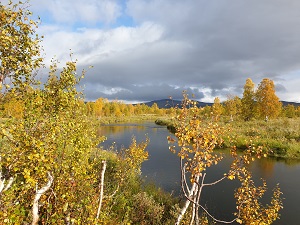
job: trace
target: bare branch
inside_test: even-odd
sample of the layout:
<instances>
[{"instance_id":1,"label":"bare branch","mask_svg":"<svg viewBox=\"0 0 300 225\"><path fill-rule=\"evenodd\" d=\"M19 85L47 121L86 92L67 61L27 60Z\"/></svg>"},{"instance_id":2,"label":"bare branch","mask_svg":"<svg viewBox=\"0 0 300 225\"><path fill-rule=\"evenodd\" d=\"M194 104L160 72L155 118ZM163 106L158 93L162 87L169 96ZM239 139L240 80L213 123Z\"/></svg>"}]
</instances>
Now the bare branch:
<instances>
[{"instance_id":1,"label":"bare branch","mask_svg":"<svg viewBox=\"0 0 300 225\"><path fill-rule=\"evenodd\" d=\"M220 182L226 178L225 176L216 181L211 183L204 183L200 185L204 186L211 186L216 184Z\"/></svg>"},{"instance_id":2,"label":"bare branch","mask_svg":"<svg viewBox=\"0 0 300 225\"><path fill-rule=\"evenodd\" d=\"M188 196L184 196L188 199L187 200L194 204L199 206L204 212L216 222L228 224L232 223L238 219L238 217L237 217L230 221L226 221L217 219L212 215L209 213L207 209L200 204L196 202Z\"/></svg>"},{"instance_id":3,"label":"bare branch","mask_svg":"<svg viewBox=\"0 0 300 225\"><path fill-rule=\"evenodd\" d=\"M183 164L183 160L181 158L181 183L182 191L183 191L185 195L187 195L186 192L187 191L189 195L190 193L189 187L186 180L186 174L185 167L186 169L186 164Z\"/></svg>"},{"instance_id":4,"label":"bare branch","mask_svg":"<svg viewBox=\"0 0 300 225\"><path fill-rule=\"evenodd\" d=\"M109 196L108 197L108 198L112 198L118 191L120 186L119 187L119 183L115 191Z\"/></svg>"}]
</instances>

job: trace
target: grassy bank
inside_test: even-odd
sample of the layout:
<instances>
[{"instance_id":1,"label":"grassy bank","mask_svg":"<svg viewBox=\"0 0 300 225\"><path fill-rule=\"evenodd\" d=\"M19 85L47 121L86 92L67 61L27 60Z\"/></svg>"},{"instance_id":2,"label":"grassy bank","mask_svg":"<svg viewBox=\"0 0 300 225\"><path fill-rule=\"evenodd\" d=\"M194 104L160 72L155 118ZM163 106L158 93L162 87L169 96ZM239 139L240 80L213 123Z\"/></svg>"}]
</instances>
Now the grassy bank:
<instances>
[{"instance_id":1,"label":"grassy bank","mask_svg":"<svg viewBox=\"0 0 300 225\"><path fill-rule=\"evenodd\" d=\"M263 146L269 150L270 150L270 156L293 159L300 159L300 118L280 118L278 119L270 120L266 122L262 120L244 121L234 121L229 123L227 122L220 122L227 132L223 135L224 143L224 147L231 147L230 140L234 140L234 144L237 148L242 150L247 148L247 146L250 142L252 140L255 144ZM174 127L170 118L168 119L161 119L157 120L156 124L167 126L173 129L174 133Z\"/></svg>"},{"instance_id":2,"label":"grassy bank","mask_svg":"<svg viewBox=\"0 0 300 225\"><path fill-rule=\"evenodd\" d=\"M251 140L258 145L264 146L271 151L270 155L272 156L286 158L300 158L300 118L290 119L292 118L279 118L281 119L271 120L267 122L262 120L244 121L236 121L226 125L230 128L229 134L234 137L236 142L236 146L241 149L244 149ZM224 137L225 141L227 139ZM227 145L229 144L227 141Z\"/></svg>"},{"instance_id":3,"label":"grassy bank","mask_svg":"<svg viewBox=\"0 0 300 225\"><path fill-rule=\"evenodd\" d=\"M95 120L101 124L110 124L114 123L131 122L136 122L150 120L154 121L161 117L160 115L154 114L143 114L141 115L136 115L119 117L113 116L105 116L95 119ZM166 119L168 117L163 117L163 119Z\"/></svg>"},{"instance_id":4,"label":"grassy bank","mask_svg":"<svg viewBox=\"0 0 300 225\"><path fill-rule=\"evenodd\" d=\"M155 122L158 125L162 126L166 126L168 130L172 132L173 133L175 133L176 130L171 119L172 118L158 118L160 119L156 119Z\"/></svg>"}]
</instances>

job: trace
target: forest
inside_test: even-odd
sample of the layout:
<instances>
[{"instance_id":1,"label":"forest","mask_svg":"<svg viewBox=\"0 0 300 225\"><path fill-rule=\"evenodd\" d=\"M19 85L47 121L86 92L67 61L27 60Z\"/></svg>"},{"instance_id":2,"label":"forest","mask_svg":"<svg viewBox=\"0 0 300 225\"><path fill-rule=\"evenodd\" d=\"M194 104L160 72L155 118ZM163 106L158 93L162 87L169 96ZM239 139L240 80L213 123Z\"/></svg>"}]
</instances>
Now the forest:
<instances>
[{"instance_id":1,"label":"forest","mask_svg":"<svg viewBox=\"0 0 300 225\"><path fill-rule=\"evenodd\" d=\"M256 158L274 156L295 158L299 157L300 108L292 105L282 106L276 94L273 81L267 78L262 80L257 89L251 79L247 79L244 88L243 97L231 96L223 103L217 96L212 106L198 107L197 102L190 99L188 93L183 92L182 106L163 109L154 104L150 107L144 104L131 105L118 101L110 101L100 97L94 102L85 102L84 96L77 87L86 74L86 71L77 72L77 61L70 59L63 68L54 58L49 69L47 80L42 83L36 76L43 65L40 43L41 39L36 32L40 22L31 19L32 13L28 10L27 3L20 2L16 4L11 2L6 5L0 4L1 24L0 61L1 94L0 123L0 224L213 224L217 222L248 224L270 224L279 218L279 211L283 207L280 186L275 187L269 204L263 205L260 201L267 189L265 181L261 186L256 186L247 166ZM136 119L153 119L173 127L176 139L169 137L170 149L181 159L182 183L182 198L175 197L152 185L144 183L141 172L141 164L148 159L147 145L149 141L138 143L133 136L131 146L118 152L96 147L106 138L97 134L97 127L104 123ZM236 208L235 219L231 221L222 221L212 215L200 204L202 188L226 180L237 180L241 186L235 190ZM214 148L231 148L232 164L228 173L213 183L205 183L206 169L222 161L222 156L214 152Z\"/></svg>"}]
</instances>

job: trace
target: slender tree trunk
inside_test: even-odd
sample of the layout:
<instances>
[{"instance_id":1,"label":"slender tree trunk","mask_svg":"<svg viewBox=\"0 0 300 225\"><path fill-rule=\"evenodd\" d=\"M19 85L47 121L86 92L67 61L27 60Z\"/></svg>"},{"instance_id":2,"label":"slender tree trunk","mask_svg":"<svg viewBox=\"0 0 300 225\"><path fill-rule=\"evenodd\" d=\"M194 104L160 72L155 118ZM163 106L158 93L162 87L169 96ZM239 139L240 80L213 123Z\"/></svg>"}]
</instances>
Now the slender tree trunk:
<instances>
[{"instance_id":1,"label":"slender tree trunk","mask_svg":"<svg viewBox=\"0 0 300 225\"><path fill-rule=\"evenodd\" d=\"M2 178L2 174L0 171L0 195L3 191L4 192L9 189L12 185L14 179L12 178L14 177L10 177L7 183L5 185L5 180L6 182L5 178Z\"/></svg>"},{"instance_id":2,"label":"slender tree trunk","mask_svg":"<svg viewBox=\"0 0 300 225\"><path fill-rule=\"evenodd\" d=\"M38 190L37 188L35 196L33 203L32 209L33 217L32 225L36 225L38 224L39 216L39 207L38 202L40 198L50 187L53 181L53 178L49 171L48 174L48 183L40 189Z\"/></svg>"},{"instance_id":3,"label":"slender tree trunk","mask_svg":"<svg viewBox=\"0 0 300 225\"><path fill-rule=\"evenodd\" d=\"M180 212L176 222L175 225L179 225L181 221L182 220L184 215L185 215L186 211L188 208L190 204L191 203L189 199L187 199L183 207ZM193 194L197 186L197 185L198 184L194 183L190 191L189 197L191 197Z\"/></svg>"},{"instance_id":4,"label":"slender tree trunk","mask_svg":"<svg viewBox=\"0 0 300 225\"><path fill-rule=\"evenodd\" d=\"M199 181L199 177L197 177L196 180L197 181L193 183L191 188L188 193L187 199L184 206L183 207L180 212L176 222L175 225L179 225L189 206L191 202L190 198L191 199L194 201L195 199L196 201L197 195L198 197L197 193L199 189L197 182ZM193 207L193 213L198 213L194 211L195 207L194 209ZM195 215L194 214L192 220L194 220ZM192 204L194 204L193 202Z\"/></svg>"},{"instance_id":5,"label":"slender tree trunk","mask_svg":"<svg viewBox=\"0 0 300 225\"><path fill-rule=\"evenodd\" d=\"M2 177L2 169L0 165L0 195L3 191L4 192L9 189L12 185L14 178L12 177L11 176L6 184L5 183L6 180L5 177ZM2 159L0 155L0 163Z\"/></svg>"},{"instance_id":6,"label":"slender tree trunk","mask_svg":"<svg viewBox=\"0 0 300 225\"><path fill-rule=\"evenodd\" d=\"M101 175L100 180L100 189L99 204L96 218L98 219L99 218L102 204L103 196L104 179L105 174L106 166L107 165L105 160L103 160L102 163Z\"/></svg>"}]
</instances>

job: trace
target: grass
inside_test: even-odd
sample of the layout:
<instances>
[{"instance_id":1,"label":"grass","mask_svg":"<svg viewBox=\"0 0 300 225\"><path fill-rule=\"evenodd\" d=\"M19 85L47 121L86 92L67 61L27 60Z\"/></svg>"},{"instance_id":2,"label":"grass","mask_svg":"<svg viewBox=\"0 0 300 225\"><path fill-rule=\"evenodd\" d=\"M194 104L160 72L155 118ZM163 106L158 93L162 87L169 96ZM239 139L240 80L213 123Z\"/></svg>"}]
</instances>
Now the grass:
<instances>
[{"instance_id":1,"label":"grass","mask_svg":"<svg viewBox=\"0 0 300 225\"><path fill-rule=\"evenodd\" d=\"M114 116L109 116L97 118L97 121L101 124L122 123L120 122L136 122L150 120L154 121L162 116L155 114L142 114L140 115L134 115L118 117Z\"/></svg>"},{"instance_id":2,"label":"grass","mask_svg":"<svg viewBox=\"0 0 300 225\"><path fill-rule=\"evenodd\" d=\"M238 120L228 123L229 120L223 118L220 123L224 127L226 131L223 137L224 141L224 147L231 147L233 143L238 149L242 150L246 149L251 142L257 145L265 147L265 149L269 150L269 156L276 157L291 159L300 159L300 117L296 118L281 118L270 120L267 122L263 120L258 120L246 121ZM156 120L157 124L174 128L172 124L172 120L169 118L164 118ZM169 129L170 131L175 132L175 130Z\"/></svg>"},{"instance_id":3,"label":"grass","mask_svg":"<svg viewBox=\"0 0 300 225\"><path fill-rule=\"evenodd\" d=\"M230 146L228 136L235 137L235 145L240 149L245 149L251 141L257 145L263 146L269 150L270 150L270 156L295 159L300 159L300 118L280 118L278 119L270 120L266 122L262 120L244 121L236 121L226 124L225 127L229 128L230 132L226 133L229 135L224 137L225 141L225 146L228 147Z\"/></svg>"}]
</instances>

